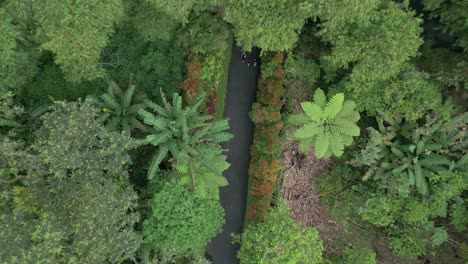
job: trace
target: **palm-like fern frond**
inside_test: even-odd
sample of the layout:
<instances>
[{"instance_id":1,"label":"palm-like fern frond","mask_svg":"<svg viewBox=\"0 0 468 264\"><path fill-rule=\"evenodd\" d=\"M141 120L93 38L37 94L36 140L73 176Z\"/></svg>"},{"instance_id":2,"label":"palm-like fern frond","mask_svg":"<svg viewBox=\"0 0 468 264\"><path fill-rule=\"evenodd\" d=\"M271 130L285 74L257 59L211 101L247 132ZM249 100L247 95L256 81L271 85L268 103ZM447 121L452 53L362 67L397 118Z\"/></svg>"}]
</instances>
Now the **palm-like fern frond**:
<instances>
[{"instance_id":1,"label":"palm-like fern frond","mask_svg":"<svg viewBox=\"0 0 468 264\"><path fill-rule=\"evenodd\" d=\"M353 109L357 106L351 101L344 101L344 95L340 93L335 95L327 102L325 94L321 89L317 89L314 95L314 101L301 103L304 114L291 115L289 119L289 124L300 127L294 132L294 136L299 142L299 149L304 152L314 145L315 149L315 154L318 158L327 157L334 155L339 157L343 154L344 148L352 143L353 137L360 135L360 130L356 123L360 117L359 113Z\"/></svg>"}]
</instances>

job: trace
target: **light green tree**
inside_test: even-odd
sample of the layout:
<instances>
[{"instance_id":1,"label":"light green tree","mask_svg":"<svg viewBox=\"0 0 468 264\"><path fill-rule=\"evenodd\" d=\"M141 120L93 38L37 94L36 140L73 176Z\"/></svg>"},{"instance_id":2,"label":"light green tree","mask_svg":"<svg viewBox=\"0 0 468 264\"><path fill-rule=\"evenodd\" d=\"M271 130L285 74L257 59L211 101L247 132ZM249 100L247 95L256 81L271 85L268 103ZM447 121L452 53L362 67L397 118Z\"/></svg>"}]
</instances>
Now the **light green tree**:
<instances>
[{"instance_id":1,"label":"light green tree","mask_svg":"<svg viewBox=\"0 0 468 264\"><path fill-rule=\"evenodd\" d=\"M242 246L237 254L241 263L246 264L288 263L307 263L314 264L323 263L322 254L323 246L318 233L314 228L308 227L303 227L301 224L297 223L289 216L290 212L285 202L281 201L276 208L271 209L265 216L265 221L249 225L244 230L242 234L235 236L234 241Z\"/></svg>"},{"instance_id":2,"label":"light green tree","mask_svg":"<svg viewBox=\"0 0 468 264\"><path fill-rule=\"evenodd\" d=\"M250 0L243 0L239 1L233 1L226 6L224 19L233 25L235 35L237 41L244 49L249 50L256 45L266 51L284 51L290 49L297 40L299 33L307 18L311 16L312 8L310 1L302 0L283 0L271 1L266 4L262 1Z\"/></svg>"},{"instance_id":3,"label":"light green tree","mask_svg":"<svg viewBox=\"0 0 468 264\"><path fill-rule=\"evenodd\" d=\"M313 145L315 149L315 154L317 158L329 157L333 155L338 157L342 155L345 147L351 144L354 137L359 136L360 130L356 123L360 117L359 113L354 110L356 104L351 101L344 101L344 96L342 93L334 95L327 103L325 94L321 89L317 89L314 95L313 102L304 102L300 104L304 112L303 114L291 115L289 119L290 123L299 127L294 133L294 138L299 139L299 147L301 151L308 151Z\"/></svg>"},{"instance_id":4,"label":"light green tree","mask_svg":"<svg viewBox=\"0 0 468 264\"><path fill-rule=\"evenodd\" d=\"M32 37L31 41L38 44L41 50L51 51L54 55L55 63L59 65L69 81L76 82L93 79L103 76L104 72L99 62L102 49L107 45L108 38L113 32L114 26L123 15L124 10L122 0L108 0L102 1L92 0L88 1L58 0L6 0L8 11L18 24L24 26L28 33Z\"/></svg>"}]
</instances>

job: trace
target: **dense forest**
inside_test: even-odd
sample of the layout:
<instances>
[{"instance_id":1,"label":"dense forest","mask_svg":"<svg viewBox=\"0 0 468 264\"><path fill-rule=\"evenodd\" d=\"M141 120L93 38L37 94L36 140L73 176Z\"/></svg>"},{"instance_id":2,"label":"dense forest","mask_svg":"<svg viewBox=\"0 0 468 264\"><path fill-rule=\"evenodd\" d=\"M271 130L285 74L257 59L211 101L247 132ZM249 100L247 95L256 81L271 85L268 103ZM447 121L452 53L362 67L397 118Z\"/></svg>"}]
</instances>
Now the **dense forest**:
<instances>
[{"instance_id":1,"label":"dense forest","mask_svg":"<svg viewBox=\"0 0 468 264\"><path fill-rule=\"evenodd\" d=\"M361 264L384 263L468 263L468 135L468 1L462 0L139 0L0 0L0 263L221 263L205 252L211 240L221 232L226 219L219 192L230 184L224 172L236 163L223 144L238 136L230 132L229 116L224 115L225 96L243 96L227 94L229 62L242 59L230 55L236 45L251 56L250 50L260 48L259 65L243 62L244 67L260 67L256 96L248 117L255 126L248 172L235 177L249 177L243 233L233 234L231 244L239 246L236 263L314 263Z\"/></svg>"}]
</instances>

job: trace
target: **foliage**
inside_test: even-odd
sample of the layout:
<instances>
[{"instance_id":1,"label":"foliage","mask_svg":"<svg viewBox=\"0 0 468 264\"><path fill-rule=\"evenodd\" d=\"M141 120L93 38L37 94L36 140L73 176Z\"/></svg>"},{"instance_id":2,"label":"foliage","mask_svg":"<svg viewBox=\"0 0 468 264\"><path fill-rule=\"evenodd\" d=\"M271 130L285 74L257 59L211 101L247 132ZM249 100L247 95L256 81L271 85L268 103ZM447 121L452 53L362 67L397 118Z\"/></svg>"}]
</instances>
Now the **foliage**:
<instances>
[{"instance_id":1,"label":"foliage","mask_svg":"<svg viewBox=\"0 0 468 264\"><path fill-rule=\"evenodd\" d=\"M40 119L43 121L42 126L36 133L36 139L33 149L37 151L38 155L50 169L50 173L59 178L66 177L70 172L90 173L105 170L108 175L119 176L127 176L126 172L122 170L122 166L131 162L126 151L135 146L135 143L129 139L129 135L113 133L109 133L98 121L99 112L87 102L83 103L77 102L72 103L58 102L52 106L52 113L47 113Z\"/></svg>"},{"instance_id":2,"label":"foliage","mask_svg":"<svg viewBox=\"0 0 468 264\"><path fill-rule=\"evenodd\" d=\"M175 164L174 165L174 176L180 179L181 183L199 192L201 196L205 196L209 192L217 191L219 187L227 186L228 184L227 179L223 177L223 172L229 168L230 164L226 161L227 155L213 155L204 157L205 161L204 163L192 159L182 160ZM210 168L208 168L203 164L210 164Z\"/></svg>"},{"instance_id":3,"label":"foliage","mask_svg":"<svg viewBox=\"0 0 468 264\"><path fill-rule=\"evenodd\" d=\"M1 149L7 151L0 151L0 184L3 202L0 206L0 222L2 226L0 233L0 259L13 263L31 263L35 262L48 263L58 262L71 263L117 263L132 257L140 243L140 239L133 229L133 225L140 219L135 211L137 196L128 182L126 167L129 161L127 152L132 145L132 141L127 136L107 132L101 124L96 121L97 110L85 103L70 103L58 102L53 107L53 112L45 114L41 119L43 125L36 134L36 140L32 146L27 146L24 142L12 140L6 137L1 138Z\"/></svg>"},{"instance_id":4,"label":"foliage","mask_svg":"<svg viewBox=\"0 0 468 264\"><path fill-rule=\"evenodd\" d=\"M20 87L33 77L37 70L36 62L38 58L37 52L32 48L33 46L28 40L27 31L19 25L16 22L11 13L13 11L7 7L3 7L0 3L0 47L2 47L0 51L0 92L4 92L8 88L16 89Z\"/></svg>"},{"instance_id":5,"label":"foliage","mask_svg":"<svg viewBox=\"0 0 468 264\"><path fill-rule=\"evenodd\" d=\"M348 247L347 249L346 247L344 254L343 254L336 259L333 259L333 263L338 264L376 264L376 253L368 248L354 249L350 247Z\"/></svg>"},{"instance_id":6,"label":"foliage","mask_svg":"<svg viewBox=\"0 0 468 264\"><path fill-rule=\"evenodd\" d=\"M174 161L188 159L192 159L200 163L215 172L217 172L205 158L221 154L222 150L218 144L232 139L232 134L225 132L229 127L227 119L213 122L206 122L213 117L199 114L198 110L205 97L205 94L196 97L193 103L185 107L182 106L182 99L180 95L174 94L172 100L172 105L163 97L163 107L146 100L145 101L149 108L157 114L156 115L141 108L138 113L144 119L144 123L150 126L150 133L143 142L145 144L150 144L158 148L158 152L153 157L148 172L148 178L151 179L159 169L159 164L170 154Z\"/></svg>"},{"instance_id":7,"label":"foliage","mask_svg":"<svg viewBox=\"0 0 468 264\"><path fill-rule=\"evenodd\" d=\"M231 43L226 43L229 36L229 31L228 26L219 15L211 12L193 12L190 18L189 24L178 30L178 42L184 47L189 49L195 53L204 54L218 50L223 50L230 47Z\"/></svg>"},{"instance_id":8,"label":"foliage","mask_svg":"<svg viewBox=\"0 0 468 264\"><path fill-rule=\"evenodd\" d=\"M198 254L204 249L212 237L214 237L220 231L224 221L224 211L220 204L217 192L210 192L209 196L199 196L197 192L191 191L174 180L167 180L163 183L161 188L148 203L152 210L152 214L143 222L143 230L144 242L149 249L155 251L161 251L171 255L188 256L186 255Z\"/></svg>"},{"instance_id":9,"label":"foliage","mask_svg":"<svg viewBox=\"0 0 468 264\"><path fill-rule=\"evenodd\" d=\"M3 127L10 127L8 128L16 127L20 126L20 124L17 120L17 118L24 114L24 110L23 107L14 104L13 100L14 96L13 92L9 91L5 93L4 94L0 93L0 128Z\"/></svg>"},{"instance_id":10,"label":"foliage","mask_svg":"<svg viewBox=\"0 0 468 264\"><path fill-rule=\"evenodd\" d=\"M123 5L121 0L91 1L84 3L77 3L71 0L62 1L48 0L43 1L32 1L33 16L37 23L37 36L41 43L41 48L45 50L49 50L53 52L55 56L55 61L61 68L65 74L67 80L74 82L93 79L103 76L104 70L100 67L99 62L100 55L102 50L107 44L109 35L113 34L113 27L123 15Z\"/></svg>"},{"instance_id":11,"label":"foliage","mask_svg":"<svg viewBox=\"0 0 468 264\"><path fill-rule=\"evenodd\" d=\"M442 103L442 97L440 91L440 86L429 80L429 74L417 70L413 67L406 67L398 76L387 81L379 82L370 90L350 96L360 102L359 108L365 110L371 115L375 115L379 110L390 114L397 111L408 121L414 121L424 116L424 114L431 110L438 112L444 112L444 106ZM364 101L361 97L364 96Z\"/></svg>"},{"instance_id":12,"label":"foliage","mask_svg":"<svg viewBox=\"0 0 468 264\"><path fill-rule=\"evenodd\" d=\"M314 61L305 59L300 57L296 57L292 54L288 54L285 64L285 70L286 76L288 80L299 79L303 80L312 86L316 82L320 75L320 70L318 64Z\"/></svg>"},{"instance_id":13,"label":"foliage","mask_svg":"<svg viewBox=\"0 0 468 264\"><path fill-rule=\"evenodd\" d=\"M357 159L357 164L370 166L363 178L365 180L373 178L381 183L381 187L386 188L390 192L396 192L403 195L408 194L414 187L423 197L429 195L431 190L430 180L438 173L447 171L451 172L455 169L462 168L466 162L467 158L462 156L467 143L464 134L463 128L468 120L468 114L466 113L449 121L439 122L433 118L427 117L425 126L418 127L415 123L408 123L401 125L402 119L398 114L393 117L383 114L376 119L379 126L379 131L369 127L370 139L367 146L362 150Z\"/></svg>"},{"instance_id":14,"label":"foliage","mask_svg":"<svg viewBox=\"0 0 468 264\"><path fill-rule=\"evenodd\" d=\"M382 2L376 9L366 10L365 3L370 1L363 1L358 9L362 16L356 23L356 18L349 21L342 21L336 17L335 10L330 10L325 13L336 18L325 18L333 22L332 31L325 27L320 29L318 33L322 40L329 43L332 47L331 52L322 57L322 66L328 74L335 74L341 69L347 70L349 68L351 72L346 80L346 90L353 94L354 98L367 99L362 93L372 88L374 82L386 80L396 76L406 64L410 58L418 55L418 48L422 42L420 35L422 31L420 26L421 19L414 17L413 11L404 11L399 4L389 1ZM344 8L337 4L332 7L343 11Z\"/></svg>"},{"instance_id":15,"label":"foliage","mask_svg":"<svg viewBox=\"0 0 468 264\"><path fill-rule=\"evenodd\" d=\"M450 33L456 37L456 45L460 46L466 51L468 51L468 36L465 34L468 30L468 25L466 21L468 17L468 2L461 0L423 0L424 8L427 10L433 12L430 14L434 17L438 17L443 24L442 29L443 27L444 32Z\"/></svg>"},{"instance_id":16,"label":"foliage","mask_svg":"<svg viewBox=\"0 0 468 264\"><path fill-rule=\"evenodd\" d=\"M187 74L186 79L181 83L180 87L183 92L190 98L192 98L198 95L203 92L202 86L203 80L201 79L202 57L199 55L192 54L188 56L188 62L186 62Z\"/></svg>"},{"instance_id":17,"label":"foliage","mask_svg":"<svg viewBox=\"0 0 468 264\"><path fill-rule=\"evenodd\" d=\"M183 80L184 76L184 60L186 51L177 46L174 42L172 33L170 40L160 40L148 43L129 25L125 25L118 29L116 33L110 40L109 44L104 50L104 56L103 60L109 79L114 81L121 87L127 87L134 84L141 91L147 94L154 102L162 103L159 91L162 88L165 93L170 94L178 92L180 84ZM151 16L156 16L152 13Z\"/></svg>"},{"instance_id":18,"label":"foliage","mask_svg":"<svg viewBox=\"0 0 468 264\"><path fill-rule=\"evenodd\" d=\"M144 132L147 131L146 127L136 118L137 112L141 109L143 109L147 106L141 102L144 96L142 94L134 96L135 90L135 86L130 86L124 93L116 83L112 81L109 86L107 93L101 95L100 100L95 97L90 97L90 100L98 106L103 111L103 115L100 118L101 121L108 121L108 128L111 130L124 130L129 136L132 130L136 128Z\"/></svg>"},{"instance_id":19,"label":"foliage","mask_svg":"<svg viewBox=\"0 0 468 264\"><path fill-rule=\"evenodd\" d=\"M180 23L169 15L156 7L148 0L142 0L138 1L126 1L126 12L128 16L128 23L131 23L136 30L145 41L157 42L158 41L169 41L173 38L174 32L178 27Z\"/></svg>"},{"instance_id":20,"label":"foliage","mask_svg":"<svg viewBox=\"0 0 468 264\"><path fill-rule=\"evenodd\" d=\"M58 66L52 63L48 63L43 65L36 76L19 90L18 93L23 103L28 111L34 110L41 106L50 104L53 101L65 100L70 101L85 97L90 94L97 95L105 91L107 83L104 79L96 79L92 81L84 81L80 83L73 83L66 81L63 73Z\"/></svg>"},{"instance_id":21,"label":"foliage","mask_svg":"<svg viewBox=\"0 0 468 264\"><path fill-rule=\"evenodd\" d=\"M356 104L352 101L344 101L344 96L342 93L334 95L327 103L325 94L320 88L315 91L313 102L304 102L300 105L306 114L301 114L291 115L289 119L290 123L296 126L301 126L294 133L294 138L299 140L299 149L305 153L312 145L315 147L315 154L317 158L329 157L333 155L338 157L342 155L345 147L351 144L353 140L352 137L359 136L360 130L355 123L359 120L360 116L358 112L354 110Z\"/></svg>"},{"instance_id":22,"label":"foliage","mask_svg":"<svg viewBox=\"0 0 468 264\"><path fill-rule=\"evenodd\" d=\"M251 119L255 125L254 138L251 148L251 159L249 167L249 199L247 209L247 220L254 221L262 220L270 205L275 184L281 168L279 157L281 150L281 142L279 132L283 125L281 118L281 111L283 104L282 97L285 92L284 88L285 78L282 66L283 58L283 54L279 53L270 60L274 63L277 67L269 78L262 77L258 82L257 101L253 105L250 115Z\"/></svg>"},{"instance_id":23,"label":"foliage","mask_svg":"<svg viewBox=\"0 0 468 264\"><path fill-rule=\"evenodd\" d=\"M318 233L314 228L308 227L304 227L289 217L290 213L286 205L283 201L275 208L270 210L265 216L265 221L247 226L242 234L235 237L235 242L242 245L238 253L238 257L241 263L304 263L322 263L322 256L323 246Z\"/></svg>"},{"instance_id":24,"label":"foliage","mask_svg":"<svg viewBox=\"0 0 468 264\"><path fill-rule=\"evenodd\" d=\"M233 1L226 6L225 20L233 25L233 30L239 45L248 50L255 46L261 47L263 51L285 51L291 48L298 38L298 33L309 16L313 5L307 1L299 0L280 0L271 2L267 5L261 2L253 0L245 0L243 1Z\"/></svg>"}]
</instances>

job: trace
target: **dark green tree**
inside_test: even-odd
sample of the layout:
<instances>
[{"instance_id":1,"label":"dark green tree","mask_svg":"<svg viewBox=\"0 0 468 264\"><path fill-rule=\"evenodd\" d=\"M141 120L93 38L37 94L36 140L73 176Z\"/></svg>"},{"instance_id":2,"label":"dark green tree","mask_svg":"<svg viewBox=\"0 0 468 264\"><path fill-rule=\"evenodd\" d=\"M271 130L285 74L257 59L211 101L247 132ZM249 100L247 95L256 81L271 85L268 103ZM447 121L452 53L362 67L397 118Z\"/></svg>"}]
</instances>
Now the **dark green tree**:
<instances>
[{"instance_id":1,"label":"dark green tree","mask_svg":"<svg viewBox=\"0 0 468 264\"><path fill-rule=\"evenodd\" d=\"M97 121L98 110L85 103L70 103L58 102L52 107L52 111L41 117L42 126L36 134L36 140L32 146L27 146L23 141L15 141L5 137L0 139L0 188L3 202L0 206L0 222L2 226L0 233L0 258L4 261L12 263L102 263L106 262L118 263L133 257L140 243L140 239L133 229L133 225L140 219L135 211L137 195L129 183L126 169L129 159L127 152L134 144L128 136L109 132Z\"/></svg>"}]
</instances>

